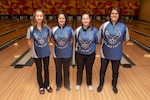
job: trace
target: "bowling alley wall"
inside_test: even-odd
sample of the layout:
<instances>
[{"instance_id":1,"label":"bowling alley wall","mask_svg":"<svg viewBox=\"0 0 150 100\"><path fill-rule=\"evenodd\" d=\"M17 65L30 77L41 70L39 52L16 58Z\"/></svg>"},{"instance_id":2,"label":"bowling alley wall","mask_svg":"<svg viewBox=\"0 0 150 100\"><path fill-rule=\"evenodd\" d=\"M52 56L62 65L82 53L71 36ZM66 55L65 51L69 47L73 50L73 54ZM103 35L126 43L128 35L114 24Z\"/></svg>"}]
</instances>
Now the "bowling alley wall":
<instances>
[{"instance_id":1,"label":"bowling alley wall","mask_svg":"<svg viewBox=\"0 0 150 100\"><path fill-rule=\"evenodd\" d=\"M150 22L150 0L139 0L140 2L138 16L138 18L144 21Z\"/></svg>"},{"instance_id":2,"label":"bowling alley wall","mask_svg":"<svg viewBox=\"0 0 150 100\"><path fill-rule=\"evenodd\" d=\"M108 14L109 11L111 7L116 6L121 8L122 10L123 15L133 15L133 16L137 15L137 11L139 7L139 3L138 0L130 0L126 1L114 0L0 0L0 15L32 15L35 9L42 9L45 13L47 15L54 15L58 13L59 11L63 11L71 15L79 15L85 12L86 12L92 15L104 15Z\"/></svg>"},{"instance_id":3,"label":"bowling alley wall","mask_svg":"<svg viewBox=\"0 0 150 100\"><path fill-rule=\"evenodd\" d=\"M143 19L143 16L145 15L139 15L139 13L144 14L149 13L147 12L142 12L139 10L141 2L145 1L150 1L150 0L0 0L0 15L11 15L9 16L18 15L32 15L35 10L38 9L42 9L46 15L56 15L58 12L63 11L68 14L73 16L80 15L84 13L88 13L91 15L96 15L94 16L101 15L108 15L111 8L115 6L120 8L123 16L140 16L139 18ZM145 9L147 8L142 8ZM143 2L142 4L144 4Z\"/></svg>"}]
</instances>

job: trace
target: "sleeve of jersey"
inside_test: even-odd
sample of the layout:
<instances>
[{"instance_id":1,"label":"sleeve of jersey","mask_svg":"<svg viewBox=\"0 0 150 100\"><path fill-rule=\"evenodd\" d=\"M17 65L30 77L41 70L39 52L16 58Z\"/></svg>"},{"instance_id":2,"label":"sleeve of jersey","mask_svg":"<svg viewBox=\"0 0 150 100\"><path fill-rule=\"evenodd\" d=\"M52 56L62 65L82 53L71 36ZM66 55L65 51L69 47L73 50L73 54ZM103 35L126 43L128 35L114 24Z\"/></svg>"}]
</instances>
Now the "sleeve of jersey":
<instances>
[{"instance_id":1,"label":"sleeve of jersey","mask_svg":"<svg viewBox=\"0 0 150 100\"><path fill-rule=\"evenodd\" d=\"M71 37L71 38L75 39L74 32L72 28L71 30L71 34L72 32Z\"/></svg>"},{"instance_id":2,"label":"sleeve of jersey","mask_svg":"<svg viewBox=\"0 0 150 100\"><path fill-rule=\"evenodd\" d=\"M74 34L75 40L74 42L76 45L77 41L76 30L74 30Z\"/></svg>"},{"instance_id":3,"label":"sleeve of jersey","mask_svg":"<svg viewBox=\"0 0 150 100\"><path fill-rule=\"evenodd\" d=\"M54 27L50 30L51 34L51 38L54 38Z\"/></svg>"},{"instance_id":4,"label":"sleeve of jersey","mask_svg":"<svg viewBox=\"0 0 150 100\"><path fill-rule=\"evenodd\" d=\"M75 33L75 50L77 50L78 46L78 38L79 32L81 28L81 26L77 28L74 33Z\"/></svg>"},{"instance_id":5,"label":"sleeve of jersey","mask_svg":"<svg viewBox=\"0 0 150 100\"><path fill-rule=\"evenodd\" d=\"M52 28L51 31L51 38L54 38L54 34L58 27L56 26Z\"/></svg>"},{"instance_id":6,"label":"sleeve of jersey","mask_svg":"<svg viewBox=\"0 0 150 100\"><path fill-rule=\"evenodd\" d=\"M51 38L53 38L53 27L50 31L51 35Z\"/></svg>"},{"instance_id":7,"label":"sleeve of jersey","mask_svg":"<svg viewBox=\"0 0 150 100\"><path fill-rule=\"evenodd\" d=\"M100 40L101 39L105 38L104 37L104 33L105 29L110 22L111 21L108 21L104 23L100 26L99 33Z\"/></svg>"},{"instance_id":8,"label":"sleeve of jersey","mask_svg":"<svg viewBox=\"0 0 150 100\"><path fill-rule=\"evenodd\" d=\"M26 37L27 39L31 39L32 37L31 33L33 30L33 26L32 26L28 28L27 31Z\"/></svg>"},{"instance_id":9,"label":"sleeve of jersey","mask_svg":"<svg viewBox=\"0 0 150 100\"><path fill-rule=\"evenodd\" d=\"M75 34L72 28L71 31L72 35L71 38L73 38L73 42L75 43Z\"/></svg>"},{"instance_id":10,"label":"sleeve of jersey","mask_svg":"<svg viewBox=\"0 0 150 100\"><path fill-rule=\"evenodd\" d=\"M124 41L128 41L130 39L129 34L128 28L126 26L126 33L124 37Z\"/></svg>"},{"instance_id":11,"label":"sleeve of jersey","mask_svg":"<svg viewBox=\"0 0 150 100\"><path fill-rule=\"evenodd\" d=\"M98 34L98 40L101 41L99 40L103 39L103 27L101 25L99 29L97 36Z\"/></svg>"},{"instance_id":12,"label":"sleeve of jersey","mask_svg":"<svg viewBox=\"0 0 150 100\"><path fill-rule=\"evenodd\" d=\"M51 33L50 28L51 27L47 26L47 29L49 37L51 37Z\"/></svg>"},{"instance_id":13,"label":"sleeve of jersey","mask_svg":"<svg viewBox=\"0 0 150 100\"><path fill-rule=\"evenodd\" d=\"M99 42L99 40L98 29L97 28L94 28L94 35L96 40L96 44L100 43Z\"/></svg>"},{"instance_id":14,"label":"sleeve of jersey","mask_svg":"<svg viewBox=\"0 0 150 100\"><path fill-rule=\"evenodd\" d=\"M75 34L75 38L76 44L78 39L80 28L81 30L81 26L77 28L74 33Z\"/></svg>"}]
</instances>

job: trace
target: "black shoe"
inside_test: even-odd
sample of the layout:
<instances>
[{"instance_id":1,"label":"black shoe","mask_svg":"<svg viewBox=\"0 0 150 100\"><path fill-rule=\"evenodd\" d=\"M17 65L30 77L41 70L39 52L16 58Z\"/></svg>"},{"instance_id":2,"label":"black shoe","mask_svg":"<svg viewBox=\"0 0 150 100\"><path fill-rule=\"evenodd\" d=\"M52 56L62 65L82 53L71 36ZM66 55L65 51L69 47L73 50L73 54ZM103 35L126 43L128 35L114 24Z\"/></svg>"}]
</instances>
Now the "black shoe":
<instances>
[{"instance_id":1,"label":"black shoe","mask_svg":"<svg viewBox=\"0 0 150 100\"><path fill-rule=\"evenodd\" d=\"M116 95L118 93L118 89L115 87L113 87L113 91Z\"/></svg>"},{"instance_id":2,"label":"black shoe","mask_svg":"<svg viewBox=\"0 0 150 100\"><path fill-rule=\"evenodd\" d=\"M57 86L56 91L59 91L60 89L60 87L58 87Z\"/></svg>"},{"instance_id":3,"label":"black shoe","mask_svg":"<svg viewBox=\"0 0 150 100\"><path fill-rule=\"evenodd\" d=\"M97 92L101 92L103 87L102 85L99 85L97 89Z\"/></svg>"},{"instance_id":4,"label":"black shoe","mask_svg":"<svg viewBox=\"0 0 150 100\"><path fill-rule=\"evenodd\" d=\"M71 89L70 87L66 87L66 88L69 92Z\"/></svg>"},{"instance_id":5,"label":"black shoe","mask_svg":"<svg viewBox=\"0 0 150 100\"><path fill-rule=\"evenodd\" d=\"M53 90L49 85L46 89L50 94Z\"/></svg>"},{"instance_id":6,"label":"black shoe","mask_svg":"<svg viewBox=\"0 0 150 100\"><path fill-rule=\"evenodd\" d=\"M40 88L39 91L40 94L44 94L45 93L44 88Z\"/></svg>"}]
</instances>

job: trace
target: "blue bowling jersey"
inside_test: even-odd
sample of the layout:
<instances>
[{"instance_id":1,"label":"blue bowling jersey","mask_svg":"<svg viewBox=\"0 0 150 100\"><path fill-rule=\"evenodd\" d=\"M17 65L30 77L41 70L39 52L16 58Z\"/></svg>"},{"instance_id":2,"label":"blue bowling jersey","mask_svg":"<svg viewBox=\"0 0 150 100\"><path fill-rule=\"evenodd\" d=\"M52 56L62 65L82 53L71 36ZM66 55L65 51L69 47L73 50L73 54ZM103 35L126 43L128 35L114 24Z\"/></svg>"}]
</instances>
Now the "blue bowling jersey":
<instances>
[{"instance_id":1,"label":"blue bowling jersey","mask_svg":"<svg viewBox=\"0 0 150 100\"><path fill-rule=\"evenodd\" d=\"M27 39L31 39L33 40L32 55L33 58L41 58L45 57L50 56L50 50L48 41L48 37L52 36L51 35L50 32L50 28L49 26L45 26L47 27L40 29L42 30L37 30L39 29L32 27L34 26L32 26L28 28L26 37Z\"/></svg>"},{"instance_id":2,"label":"blue bowling jersey","mask_svg":"<svg viewBox=\"0 0 150 100\"><path fill-rule=\"evenodd\" d=\"M122 57L122 42L125 41L129 40L130 38L129 39L129 34L128 29L124 23L120 22L117 22L114 26L111 21L108 21L104 23L101 26L99 31L100 35L100 39L102 39L101 51L100 52L102 58L113 60L120 60Z\"/></svg>"},{"instance_id":3,"label":"blue bowling jersey","mask_svg":"<svg viewBox=\"0 0 150 100\"><path fill-rule=\"evenodd\" d=\"M96 44L99 43L98 40L98 36L97 32L98 34L98 30L95 26L92 30L90 26L85 30L82 26L79 26L75 31L76 45L76 51L81 54L88 55L89 55L96 51Z\"/></svg>"},{"instance_id":4,"label":"blue bowling jersey","mask_svg":"<svg viewBox=\"0 0 150 100\"><path fill-rule=\"evenodd\" d=\"M66 26L66 25L62 28L58 26L53 27L51 33L52 37L54 40L54 53L53 51L54 55L54 58L71 58L72 56L72 47L70 43L70 39L74 39L73 30L70 26Z\"/></svg>"}]
</instances>

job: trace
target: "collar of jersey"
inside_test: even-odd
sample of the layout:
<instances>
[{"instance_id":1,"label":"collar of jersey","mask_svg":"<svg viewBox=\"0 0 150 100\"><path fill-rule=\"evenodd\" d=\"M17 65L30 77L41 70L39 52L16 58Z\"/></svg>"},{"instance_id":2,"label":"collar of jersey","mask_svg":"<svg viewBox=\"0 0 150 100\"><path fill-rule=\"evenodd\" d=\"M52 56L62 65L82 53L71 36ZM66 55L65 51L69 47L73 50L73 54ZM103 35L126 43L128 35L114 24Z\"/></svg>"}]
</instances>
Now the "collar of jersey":
<instances>
[{"instance_id":1,"label":"collar of jersey","mask_svg":"<svg viewBox=\"0 0 150 100\"><path fill-rule=\"evenodd\" d=\"M82 24L82 27L83 31L86 31L88 28L90 28L90 24L87 28L87 29L84 29Z\"/></svg>"},{"instance_id":2,"label":"collar of jersey","mask_svg":"<svg viewBox=\"0 0 150 100\"><path fill-rule=\"evenodd\" d=\"M112 21L110 19L110 23L113 25ZM119 20L114 24L116 25L119 21Z\"/></svg>"},{"instance_id":3,"label":"collar of jersey","mask_svg":"<svg viewBox=\"0 0 150 100\"><path fill-rule=\"evenodd\" d=\"M61 26L57 25L59 26L57 27L61 29ZM64 28L66 25L63 26L63 27Z\"/></svg>"}]
</instances>

